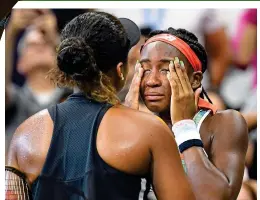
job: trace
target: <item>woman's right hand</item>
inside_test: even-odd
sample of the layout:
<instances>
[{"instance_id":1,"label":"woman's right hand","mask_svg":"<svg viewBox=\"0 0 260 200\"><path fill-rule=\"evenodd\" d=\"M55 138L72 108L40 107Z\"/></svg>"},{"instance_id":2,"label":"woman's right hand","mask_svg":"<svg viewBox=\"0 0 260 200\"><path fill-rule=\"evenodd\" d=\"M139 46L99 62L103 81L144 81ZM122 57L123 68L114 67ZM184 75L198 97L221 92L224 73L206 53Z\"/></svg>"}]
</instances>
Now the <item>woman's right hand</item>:
<instances>
[{"instance_id":1,"label":"woman's right hand","mask_svg":"<svg viewBox=\"0 0 260 200\"><path fill-rule=\"evenodd\" d=\"M9 24L7 27L13 34L17 34L23 30L32 23L35 18L37 18L40 14L39 10L35 9L14 9L11 14L10 21L9 20Z\"/></svg>"},{"instance_id":2,"label":"woman's right hand","mask_svg":"<svg viewBox=\"0 0 260 200\"><path fill-rule=\"evenodd\" d=\"M128 92L125 99L124 105L130 108L137 109L138 111L139 107L139 99L140 87L143 74L144 71L140 63L137 61L135 68L135 72L133 78Z\"/></svg>"}]
</instances>

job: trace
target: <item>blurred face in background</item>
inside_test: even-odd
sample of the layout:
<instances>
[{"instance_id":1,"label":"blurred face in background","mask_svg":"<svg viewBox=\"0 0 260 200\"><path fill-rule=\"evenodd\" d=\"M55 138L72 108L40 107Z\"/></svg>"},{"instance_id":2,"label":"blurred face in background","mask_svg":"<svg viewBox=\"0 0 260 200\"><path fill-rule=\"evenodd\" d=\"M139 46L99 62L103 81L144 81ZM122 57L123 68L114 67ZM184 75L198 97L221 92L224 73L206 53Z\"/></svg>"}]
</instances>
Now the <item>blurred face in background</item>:
<instances>
[{"instance_id":1,"label":"blurred face in background","mask_svg":"<svg viewBox=\"0 0 260 200\"><path fill-rule=\"evenodd\" d=\"M25 34L18 47L19 54L18 65L18 70L21 74L25 74L26 75L32 72L38 71L37 72L41 71L45 73L55 66L56 62L56 54L54 46L52 44L48 43L44 37L44 34L39 30L33 27L29 27Z\"/></svg>"}]
</instances>

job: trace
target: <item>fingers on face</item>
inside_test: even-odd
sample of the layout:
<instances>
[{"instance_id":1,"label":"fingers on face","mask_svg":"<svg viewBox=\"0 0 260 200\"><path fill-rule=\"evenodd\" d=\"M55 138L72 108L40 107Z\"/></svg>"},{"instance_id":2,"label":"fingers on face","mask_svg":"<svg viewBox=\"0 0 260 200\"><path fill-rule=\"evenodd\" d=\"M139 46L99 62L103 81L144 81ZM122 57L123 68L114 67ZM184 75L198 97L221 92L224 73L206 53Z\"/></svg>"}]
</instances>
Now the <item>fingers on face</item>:
<instances>
[{"instance_id":1,"label":"fingers on face","mask_svg":"<svg viewBox=\"0 0 260 200\"><path fill-rule=\"evenodd\" d=\"M135 66L135 73L133 78L132 81L130 88L130 92L131 91L135 93L139 92L141 81L143 74L144 70L138 60Z\"/></svg>"},{"instance_id":2,"label":"fingers on face","mask_svg":"<svg viewBox=\"0 0 260 200\"><path fill-rule=\"evenodd\" d=\"M169 76L170 83L172 87L173 92L175 93L177 93L173 90L178 89L178 95L179 97L192 95L193 93L193 92L189 79L185 66L183 61L180 61L178 57L175 57L174 62L172 61L170 62L169 69L170 73L166 76Z\"/></svg>"},{"instance_id":3,"label":"fingers on face","mask_svg":"<svg viewBox=\"0 0 260 200\"><path fill-rule=\"evenodd\" d=\"M186 71L185 66L183 61L178 61L180 60L176 57L175 56L175 60L174 60L176 72L181 84L183 91L184 95L186 95L190 93L191 92L189 86L190 88L190 85L188 77Z\"/></svg>"},{"instance_id":4,"label":"fingers on face","mask_svg":"<svg viewBox=\"0 0 260 200\"><path fill-rule=\"evenodd\" d=\"M167 73L167 77L170 83L171 88L172 90L172 94L175 96L177 96L179 92L179 87L178 83L179 84L177 75L174 69L174 65L173 61L170 61L169 68L169 72Z\"/></svg>"}]
</instances>

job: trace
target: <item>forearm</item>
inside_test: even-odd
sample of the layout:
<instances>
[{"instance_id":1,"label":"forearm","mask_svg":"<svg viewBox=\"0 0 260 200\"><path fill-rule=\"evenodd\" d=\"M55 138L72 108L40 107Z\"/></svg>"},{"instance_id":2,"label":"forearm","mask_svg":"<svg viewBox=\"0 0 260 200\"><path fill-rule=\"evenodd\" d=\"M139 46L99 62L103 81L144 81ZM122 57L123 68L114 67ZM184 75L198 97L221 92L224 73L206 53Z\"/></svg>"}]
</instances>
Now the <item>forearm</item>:
<instances>
[{"instance_id":1,"label":"forearm","mask_svg":"<svg viewBox=\"0 0 260 200\"><path fill-rule=\"evenodd\" d=\"M229 184L228 178L212 164L206 156L202 149L197 147L193 147L184 151L183 154L187 169L187 173L189 178L191 182L192 187L196 197L196 199L201 200L232 200Z\"/></svg>"},{"instance_id":2,"label":"forearm","mask_svg":"<svg viewBox=\"0 0 260 200\"><path fill-rule=\"evenodd\" d=\"M214 33L205 35L205 47L207 51L209 59L209 69L211 80L211 82L212 86L216 88L219 87L224 77L226 71L230 64L232 60L232 51L225 32L225 29L222 27Z\"/></svg>"},{"instance_id":3,"label":"forearm","mask_svg":"<svg viewBox=\"0 0 260 200\"><path fill-rule=\"evenodd\" d=\"M240 40L239 41L238 49L238 53L235 58L237 64L238 63L240 65L248 65L250 62L252 58L252 57L256 51L257 43L257 30L255 25L249 24L248 24L242 34L242 36Z\"/></svg>"},{"instance_id":4,"label":"forearm","mask_svg":"<svg viewBox=\"0 0 260 200\"><path fill-rule=\"evenodd\" d=\"M13 69L13 59L15 44L16 39L17 35L12 31L11 27L9 27L6 29L5 40L5 77L6 101L7 101L6 104L7 106L10 101L11 99L10 100L9 93L10 93L9 90L11 83L11 77Z\"/></svg>"},{"instance_id":5,"label":"forearm","mask_svg":"<svg viewBox=\"0 0 260 200\"><path fill-rule=\"evenodd\" d=\"M230 59L228 55L223 55L222 57L218 57L211 60L210 63L210 68L209 66L210 72L210 78L212 87L217 88L219 88L221 84L230 63Z\"/></svg>"}]
</instances>

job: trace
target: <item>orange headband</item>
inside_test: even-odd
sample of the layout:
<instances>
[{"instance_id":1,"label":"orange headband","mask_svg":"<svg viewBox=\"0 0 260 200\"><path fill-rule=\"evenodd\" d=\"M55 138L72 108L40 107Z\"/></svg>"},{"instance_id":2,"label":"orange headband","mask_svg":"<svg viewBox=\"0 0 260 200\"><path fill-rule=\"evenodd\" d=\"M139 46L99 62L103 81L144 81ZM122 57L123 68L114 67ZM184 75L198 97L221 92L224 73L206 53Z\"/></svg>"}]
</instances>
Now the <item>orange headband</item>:
<instances>
[{"instance_id":1,"label":"orange headband","mask_svg":"<svg viewBox=\"0 0 260 200\"><path fill-rule=\"evenodd\" d=\"M202 71L202 68L200 60L198 58L194 52L189 46L189 45L184 42L184 41L177 37L169 34L160 34L155 36L154 36L147 40L145 44L142 46L144 47L150 43L157 41L161 41L171 45L172 46L176 47L180 52L184 54L184 55L188 60L192 66L195 71Z\"/></svg>"}]
</instances>

